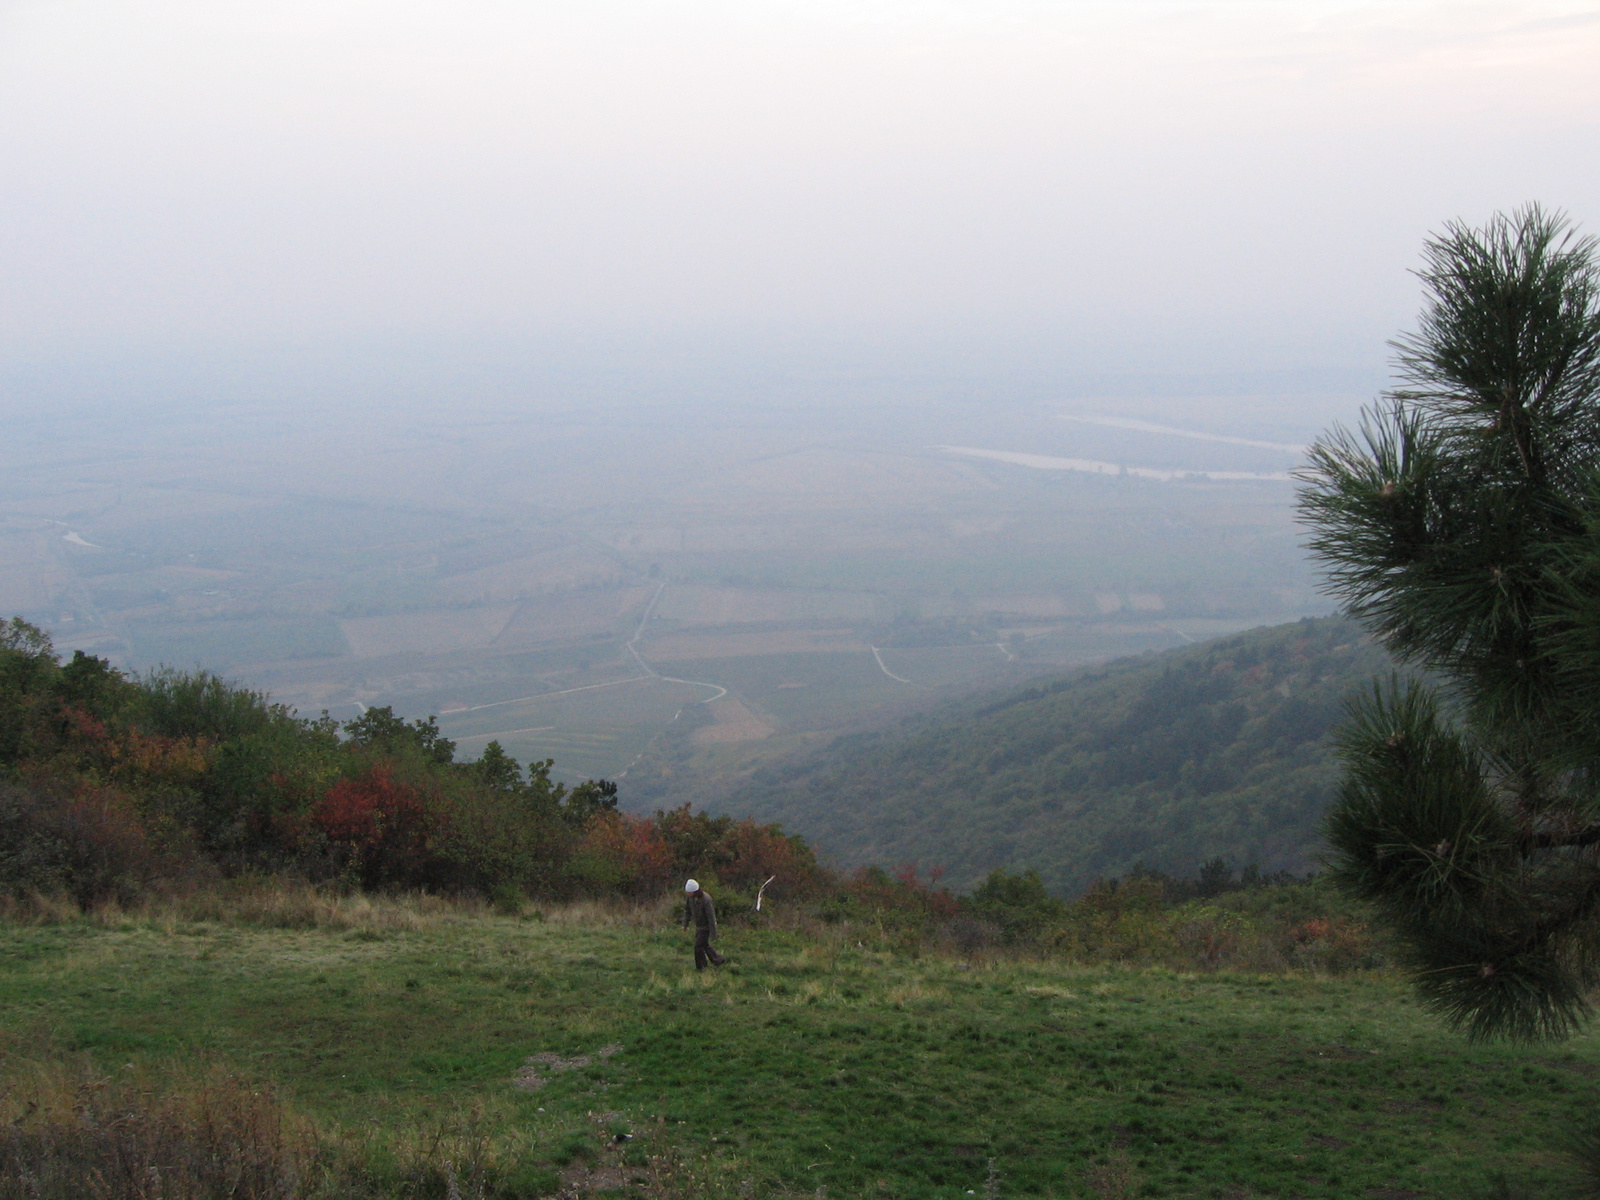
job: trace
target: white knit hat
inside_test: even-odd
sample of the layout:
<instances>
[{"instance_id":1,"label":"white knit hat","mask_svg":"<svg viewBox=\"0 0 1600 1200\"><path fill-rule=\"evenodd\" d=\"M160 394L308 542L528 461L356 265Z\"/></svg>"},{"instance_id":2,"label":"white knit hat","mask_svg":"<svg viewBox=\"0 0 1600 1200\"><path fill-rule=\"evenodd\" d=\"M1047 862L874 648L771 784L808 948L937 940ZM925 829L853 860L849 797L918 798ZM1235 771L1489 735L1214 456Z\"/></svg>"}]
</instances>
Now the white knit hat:
<instances>
[{"instance_id":1,"label":"white knit hat","mask_svg":"<svg viewBox=\"0 0 1600 1200\"><path fill-rule=\"evenodd\" d=\"M692 893L698 890L700 886L697 881L692 878L686 881L685 888L686 893Z\"/></svg>"}]
</instances>

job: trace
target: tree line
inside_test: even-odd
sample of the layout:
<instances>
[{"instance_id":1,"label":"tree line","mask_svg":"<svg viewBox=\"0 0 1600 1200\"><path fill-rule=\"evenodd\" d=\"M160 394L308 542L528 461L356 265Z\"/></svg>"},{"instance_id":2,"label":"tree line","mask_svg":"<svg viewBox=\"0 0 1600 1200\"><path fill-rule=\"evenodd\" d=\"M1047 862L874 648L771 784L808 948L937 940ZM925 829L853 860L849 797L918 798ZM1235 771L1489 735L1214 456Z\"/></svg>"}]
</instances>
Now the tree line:
<instances>
[{"instance_id":1,"label":"tree line","mask_svg":"<svg viewBox=\"0 0 1600 1200\"><path fill-rule=\"evenodd\" d=\"M720 886L733 907L771 875L788 895L809 895L827 878L805 840L778 827L677 809L645 818L619 810L615 783L591 779L570 788L551 777L552 760L520 764L493 741L478 762L460 762L434 719L406 721L384 706L343 724L325 715L307 720L267 696L204 671L161 670L135 678L80 650L63 663L45 632L19 617L0 625L0 887L13 893L66 893L82 905L129 901L151 890L246 873L285 874L349 887L433 890L510 898L653 897L690 873Z\"/></svg>"}]
</instances>

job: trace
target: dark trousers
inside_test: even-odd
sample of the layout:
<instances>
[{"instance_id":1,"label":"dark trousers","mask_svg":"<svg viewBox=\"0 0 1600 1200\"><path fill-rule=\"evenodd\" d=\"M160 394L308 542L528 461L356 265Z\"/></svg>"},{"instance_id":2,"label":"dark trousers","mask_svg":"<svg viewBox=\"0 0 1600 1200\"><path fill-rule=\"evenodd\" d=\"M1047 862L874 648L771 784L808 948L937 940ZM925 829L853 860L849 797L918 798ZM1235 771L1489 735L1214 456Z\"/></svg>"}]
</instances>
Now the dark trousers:
<instances>
[{"instance_id":1,"label":"dark trousers","mask_svg":"<svg viewBox=\"0 0 1600 1200\"><path fill-rule=\"evenodd\" d=\"M695 934L694 953L697 970L703 970L708 962L714 966L720 966L726 960L711 945L711 933L709 929L697 928Z\"/></svg>"}]
</instances>

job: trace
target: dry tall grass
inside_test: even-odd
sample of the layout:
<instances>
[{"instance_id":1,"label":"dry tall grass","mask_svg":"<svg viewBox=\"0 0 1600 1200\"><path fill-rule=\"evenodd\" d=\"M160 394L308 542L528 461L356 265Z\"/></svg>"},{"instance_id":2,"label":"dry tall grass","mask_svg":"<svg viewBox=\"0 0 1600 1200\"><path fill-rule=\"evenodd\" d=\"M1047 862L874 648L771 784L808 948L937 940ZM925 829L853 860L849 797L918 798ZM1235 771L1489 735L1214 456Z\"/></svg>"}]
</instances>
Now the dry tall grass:
<instances>
[{"instance_id":1,"label":"dry tall grass","mask_svg":"<svg viewBox=\"0 0 1600 1200\"><path fill-rule=\"evenodd\" d=\"M381 1197L456 1197L468 1200L533 1193L504 1186L536 1149L527 1131L510 1130L476 1109L443 1112L425 1125L329 1131L284 1107L271 1092L220 1066L194 1068L171 1062L133 1064L107 1073L84 1056L63 1056L43 1044L0 1049L0 1200L377 1200Z\"/></svg>"},{"instance_id":2,"label":"dry tall grass","mask_svg":"<svg viewBox=\"0 0 1600 1200\"><path fill-rule=\"evenodd\" d=\"M7 1054L0 1090L0 1200L285 1200L331 1196L314 1131L304 1122L290 1117L271 1094L220 1068L168 1073L157 1079L138 1069L106 1075L86 1062L53 1058L21 1059Z\"/></svg>"},{"instance_id":3,"label":"dry tall grass","mask_svg":"<svg viewBox=\"0 0 1600 1200\"><path fill-rule=\"evenodd\" d=\"M1105 912L1089 911L1082 901L1032 941L1006 946L995 926L963 916L914 929L893 928L874 918L826 921L805 905L733 919L799 935L824 955L863 949L959 962L969 967L1044 959L1083 965L1160 966L1175 970L1336 973L1385 965L1389 958L1386 942L1375 927L1340 916L1299 919L1277 914L1244 914L1201 903ZM111 902L85 909L68 897L35 894L24 898L0 895L0 922L41 925L80 922L115 928L137 923L169 931L194 923L298 930L360 931L375 934L436 930L478 921L528 920L575 928L659 928L679 921L682 898L672 893L648 902L617 898L509 905L471 896L346 891L275 876L219 881L191 890L148 896L127 907Z\"/></svg>"},{"instance_id":4,"label":"dry tall grass","mask_svg":"<svg viewBox=\"0 0 1600 1200\"><path fill-rule=\"evenodd\" d=\"M160 926L191 922L289 929L366 930L376 932L415 931L509 915L557 924L584 927L644 927L660 925L675 914L677 899L668 896L648 903L614 899L524 905L512 915L487 900L471 896L449 896L420 892L386 893L351 892L278 877L259 877L219 882L203 888L148 896L131 905L108 903L86 908L67 896L34 893L21 898L0 894L0 921L16 924L46 925L84 921L106 927L131 922Z\"/></svg>"}]
</instances>

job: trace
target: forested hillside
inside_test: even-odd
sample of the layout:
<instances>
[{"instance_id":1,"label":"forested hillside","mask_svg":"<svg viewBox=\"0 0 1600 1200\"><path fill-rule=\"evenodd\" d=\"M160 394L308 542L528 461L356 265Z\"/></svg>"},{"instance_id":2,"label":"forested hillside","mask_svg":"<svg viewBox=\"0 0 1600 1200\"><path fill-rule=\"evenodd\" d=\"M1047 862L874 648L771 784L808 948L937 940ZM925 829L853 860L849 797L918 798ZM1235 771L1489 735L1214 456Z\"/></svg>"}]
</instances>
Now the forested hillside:
<instances>
[{"instance_id":1,"label":"forested hillside","mask_svg":"<svg viewBox=\"0 0 1600 1200\"><path fill-rule=\"evenodd\" d=\"M1262 629L1174 651L1111 663L999 696L961 703L888 731L848 736L817 754L762 769L720 802L727 811L784 824L829 851L841 865L910 861L946 867L948 883L963 890L997 867L1036 867L1052 890L1073 894L1101 875L1122 873L1138 863L1184 875L1216 855L1269 870L1307 871L1316 865L1317 825L1336 778L1327 738L1351 692L1391 663L1348 622L1331 617Z\"/></svg>"}]
</instances>

